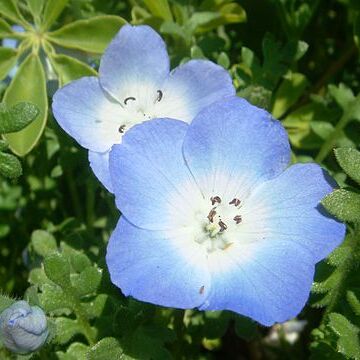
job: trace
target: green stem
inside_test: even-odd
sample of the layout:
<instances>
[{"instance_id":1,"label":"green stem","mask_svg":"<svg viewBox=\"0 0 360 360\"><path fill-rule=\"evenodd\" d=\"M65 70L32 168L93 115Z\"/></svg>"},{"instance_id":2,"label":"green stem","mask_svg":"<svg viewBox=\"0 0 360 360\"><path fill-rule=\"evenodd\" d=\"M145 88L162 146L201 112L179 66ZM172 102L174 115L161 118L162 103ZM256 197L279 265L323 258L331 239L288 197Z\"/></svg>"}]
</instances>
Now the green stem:
<instances>
[{"instance_id":1,"label":"green stem","mask_svg":"<svg viewBox=\"0 0 360 360\"><path fill-rule=\"evenodd\" d=\"M175 333L176 333L177 339L175 345L175 347L174 356L176 360L180 360L182 359L183 349L183 341L185 328L184 323L185 310L175 310L174 315L174 320L173 324Z\"/></svg>"},{"instance_id":2,"label":"green stem","mask_svg":"<svg viewBox=\"0 0 360 360\"><path fill-rule=\"evenodd\" d=\"M316 162L321 163L327 156L332 149L337 139L346 125L349 119L348 113L346 112L345 112L342 117L341 117L334 130L331 134L326 140L323 144L318 154L315 159Z\"/></svg>"}]
</instances>

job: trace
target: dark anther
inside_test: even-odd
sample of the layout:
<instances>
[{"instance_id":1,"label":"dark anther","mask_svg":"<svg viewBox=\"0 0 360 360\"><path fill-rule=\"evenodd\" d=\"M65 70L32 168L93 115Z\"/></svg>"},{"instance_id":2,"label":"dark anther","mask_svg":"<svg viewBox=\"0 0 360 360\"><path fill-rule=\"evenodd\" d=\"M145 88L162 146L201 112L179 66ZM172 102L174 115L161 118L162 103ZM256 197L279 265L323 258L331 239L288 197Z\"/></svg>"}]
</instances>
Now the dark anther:
<instances>
[{"instance_id":1,"label":"dark anther","mask_svg":"<svg viewBox=\"0 0 360 360\"><path fill-rule=\"evenodd\" d=\"M216 214L215 208L212 208L207 217L210 222L213 222L214 217Z\"/></svg>"},{"instance_id":2,"label":"dark anther","mask_svg":"<svg viewBox=\"0 0 360 360\"><path fill-rule=\"evenodd\" d=\"M205 286L201 286L199 290L199 294L203 294L204 292Z\"/></svg>"},{"instance_id":3,"label":"dark anther","mask_svg":"<svg viewBox=\"0 0 360 360\"><path fill-rule=\"evenodd\" d=\"M241 201L239 199L235 198L233 200L229 202L229 205L235 205L236 207L240 205Z\"/></svg>"},{"instance_id":4,"label":"dark anther","mask_svg":"<svg viewBox=\"0 0 360 360\"><path fill-rule=\"evenodd\" d=\"M221 202L221 198L218 196L214 196L216 197L211 197L210 199L213 206L215 203L219 203L220 204Z\"/></svg>"},{"instance_id":5,"label":"dark anther","mask_svg":"<svg viewBox=\"0 0 360 360\"><path fill-rule=\"evenodd\" d=\"M158 96L156 100L159 102L161 101L163 96L163 92L161 90L157 90L157 92Z\"/></svg>"},{"instance_id":6,"label":"dark anther","mask_svg":"<svg viewBox=\"0 0 360 360\"><path fill-rule=\"evenodd\" d=\"M237 224L241 223L242 219L241 215L236 215L233 219L236 223Z\"/></svg>"},{"instance_id":7,"label":"dark anther","mask_svg":"<svg viewBox=\"0 0 360 360\"><path fill-rule=\"evenodd\" d=\"M220 232L222 232L227 229L227 225L222 221L220 220L218 224L220 227Z\"/></svg>"},{"instance_id":8,"label":"dark anther","mask_svg":"<svg viewBox=\"0 0 360 360\"><path fill-rule=\"evenodd\" d=\"M223 249L224 250L228 249L229 247L233 245L233 243L229 243L225 245Z\"/></svg>"},{"instance_id":9,"label":"dark anther","mask_svg":"<svg viewBox=\"0 0 360 360\"><path fill-rule=\"evenodd\" d=\"M133 101L137 100L136 99L135 97L128 97L124 100L124 104L127 105L128 101L132 100Z\"/></svg>"},{"instance_id":10,"label":"dark anther","mask_svg":"<svg viewBox=\"0 0 360 360\"><path fill-rule=\"evenodd\" d=\"M124 133L125 131L126 125L121 125L118 130L119 132L120 133Z\"/></svg>"}]
</instances>

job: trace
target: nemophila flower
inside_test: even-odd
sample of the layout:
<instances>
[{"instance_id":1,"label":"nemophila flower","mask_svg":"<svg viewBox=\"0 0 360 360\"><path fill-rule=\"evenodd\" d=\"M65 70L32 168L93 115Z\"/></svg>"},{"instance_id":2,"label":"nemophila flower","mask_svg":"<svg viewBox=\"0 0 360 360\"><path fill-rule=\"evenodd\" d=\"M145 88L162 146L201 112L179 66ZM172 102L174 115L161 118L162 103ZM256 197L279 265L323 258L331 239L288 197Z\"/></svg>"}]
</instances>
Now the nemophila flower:
<instances>
[{"instance_id":1,"label":"nemophila flower","mask_svg":"<svg viewBox=\"0 0 360 360\"><path fill-rule=\"evenodd\" d=\"M134 125L153 118L168 117L190 122L201 109L217 100L233 95L235 91L230 77L226 70L210 61L192 60L178 67L170 73L169 59L164 42L158 34L148 26L136 26L125 25L109 45L100 62L99 77L86 77L73 82L59 90L54 96L53 107L54 115L61 127L89 151L89 160L94 173L108 190L112 190L108 166L109 151L114 144L120 143L123 133Z\"/></svg>"},{"instance_id":2,"label":"nemophila flower","mask_svg":"<svg viewBox=\"0 0 360 360\"><path fill-rule=\"evenodd\" d=\"M18 301L3 311L0 316L0 340L7 349L19 354L26 354L37 350L44 344L49 334L48 330L46 317L42 309L36 306L31 306L25 301Z\"/></svg>"},{"instance_id":3,"label":"nemophila flower","mask_svg":"<svg viewBox=\"0 0 360 360\"><path fill-rule=\"evenodd\" d=\"M215 103L200 112L190 124L170 119L156 119L133 127L123 138L122 144L114 146L110 154L110 168L117 204L123 215L110 239L106 258L112 281L125 294L150 303L179 308L198 308L202 310L231 310L252 318L265 325L287 320L298 314L306 302L312 284L315 264L329 254L344 238L345 226L329 216L319 204L320 200L333 189L333 181L317 164L298 164L288 167L290 156L289 142L284 128L265 111L251 105L243 99L234 97L225 101Z\"/></svg>"}]
</instances>

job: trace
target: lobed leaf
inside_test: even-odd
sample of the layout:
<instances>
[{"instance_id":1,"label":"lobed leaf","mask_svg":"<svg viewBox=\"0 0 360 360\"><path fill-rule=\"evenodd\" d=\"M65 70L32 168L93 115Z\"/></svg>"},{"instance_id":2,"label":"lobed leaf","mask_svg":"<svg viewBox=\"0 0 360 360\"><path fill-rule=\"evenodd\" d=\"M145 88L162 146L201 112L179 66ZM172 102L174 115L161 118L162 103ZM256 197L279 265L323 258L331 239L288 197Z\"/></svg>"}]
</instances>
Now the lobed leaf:
<instances>
[{"instance_id":1,"label":"lobed leaf","mask_svg":"<svg viewBox=\"0 0 360 360\"><path fill-rule=\"evenodd\" d=\"M349 176L360 185L360 152L353 148L339 148L335 150L335 155L338 162L347 175Z\"/></svg>"}]
</instances>

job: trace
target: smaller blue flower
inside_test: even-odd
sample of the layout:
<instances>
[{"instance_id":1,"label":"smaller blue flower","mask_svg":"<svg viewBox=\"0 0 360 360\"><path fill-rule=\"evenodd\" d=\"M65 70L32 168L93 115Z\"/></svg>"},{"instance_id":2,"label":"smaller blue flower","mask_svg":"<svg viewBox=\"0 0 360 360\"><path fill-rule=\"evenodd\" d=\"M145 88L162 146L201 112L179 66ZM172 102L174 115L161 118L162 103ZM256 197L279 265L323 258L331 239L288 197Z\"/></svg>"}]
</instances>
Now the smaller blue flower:
<instances>
[{"instance_id":1,"label":"smaller blue flower","mask_svg":"<svg viewBox=\"0 0 360 360\"><path fill-rule=\"evenodd\" d=\"M112 282L120 288L124 294L146 302L177 308L198 308L202 310L231 310L254 319L265 326L284 321L297 315L306 303L313 280L315 264L329 254L344 238L345 226L326 214L320 203L321 199L333 190L334 182L317 164L296 164L289 167L290 148L286 132L280 123L272 118L270 114L236 97L213 104L201 111L190 124L170 119L156 119L133 127L123 138L122 144L114 146L110 154L110 168L117 205L123 214L109 241L106 259Z\"/></svg>"},{"instance_id":2,"label":"smaller blue flower","mask_svg":"<svg viewBox=\"0 0 360 360\"><path fill-rule=\"evenodd\" d=\"M0 316L0 340L4 346L15 353L22 354L26 354L38 350L45 342L49 334L48 330L46 317L42 309L36 306L31 306L25 301L18 301L3 311Z\"/></svg>"},{"instance_id":3,"label":"smaller blue flower","mask_svg":"<svg viewBox=\"0 0 360 360\"><path fill-rule=\"evenodd\" d=\"M213 102L235 94L231 78L225 69L209 61L199 60L191 60L170 72L170 63L165 44L159 35L150 26L136 26L124 25L106 50L101 60L99 72L99 77L85 77L73 82L58 90L54 97L52 106L54 115L61 127L81 145L89 150L90 164L95 174L108 190L113 191L109 172L108 157L112 146L121 142L122 135L134 125L153 118L167 117L190 122L201 109Z\"/></svg>"}]
</instances>

